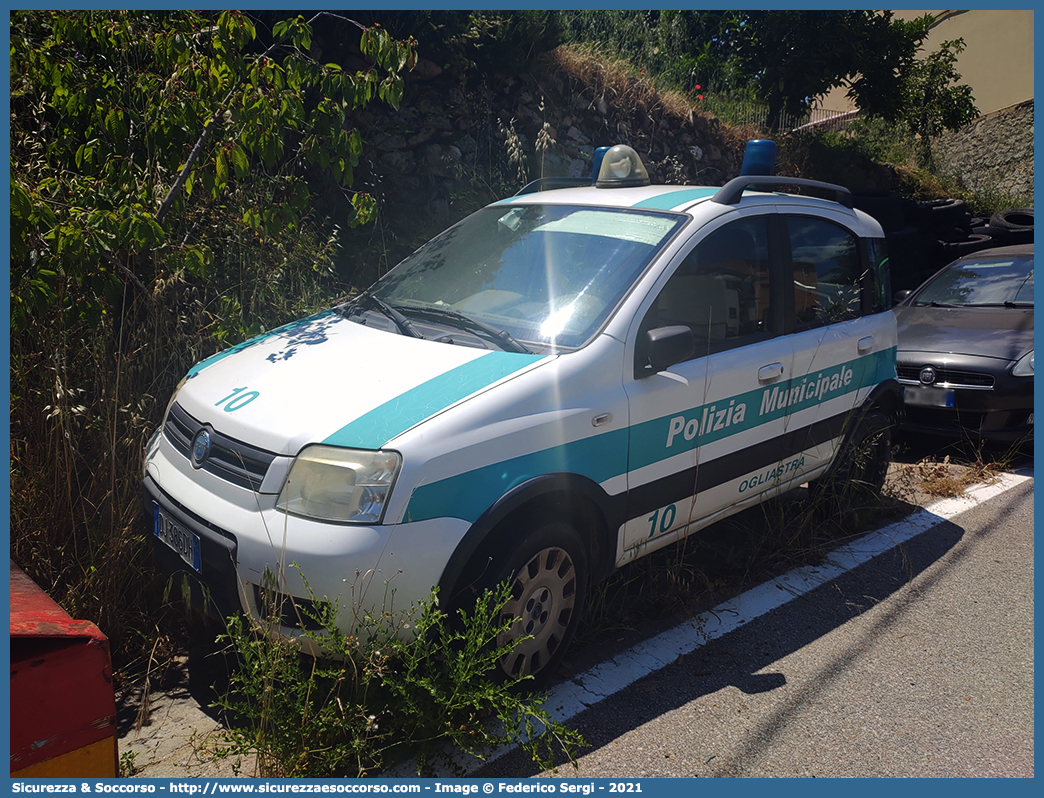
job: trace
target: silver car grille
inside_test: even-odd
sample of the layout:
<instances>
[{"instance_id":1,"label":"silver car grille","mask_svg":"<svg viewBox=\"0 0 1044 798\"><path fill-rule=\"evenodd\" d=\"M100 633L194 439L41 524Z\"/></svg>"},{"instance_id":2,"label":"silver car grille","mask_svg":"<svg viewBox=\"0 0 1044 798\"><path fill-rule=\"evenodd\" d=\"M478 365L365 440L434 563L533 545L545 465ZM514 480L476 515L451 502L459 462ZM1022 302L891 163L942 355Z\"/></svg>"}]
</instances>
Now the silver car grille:
<instances>
[{"instance_id":1,"label":"silver car grille","mask_svg":"<svg viewBox=\"0 0 1044 798\"><path fill-rule=\"evenodd\" d=\"M954 369L946 369L932 366L935 372L935 381L929 384L934 387L979 390L991 390L994 386L994 378L991 374ZM900 365L896 366L899 383L911 385L922 385L919 374L926 364L918 365Z\"/></svg>"},{"instance_id":2,"label":"silver car grille","mask_svg":"<svg viewBox=\"0 0 1044 798\"><path fill-rule=\"evenodd\" d=\"M204 459L199 468L236 485L252 490L258 490L276 454L249 445L223 435L189 415L185 410L176 403L171 406L164 428L164 435L176 450L188 459L191 459L191 448L195 437L201 429L208 428L211 438L210 454Z\"/></svg>"}]
</instances>

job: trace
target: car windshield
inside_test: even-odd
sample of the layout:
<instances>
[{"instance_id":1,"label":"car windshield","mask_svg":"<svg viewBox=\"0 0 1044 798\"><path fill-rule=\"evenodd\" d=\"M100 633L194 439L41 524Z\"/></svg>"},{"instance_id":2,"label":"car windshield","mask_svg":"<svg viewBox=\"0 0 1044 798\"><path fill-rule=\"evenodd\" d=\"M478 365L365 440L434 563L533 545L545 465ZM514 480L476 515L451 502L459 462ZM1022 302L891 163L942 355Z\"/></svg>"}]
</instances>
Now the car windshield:
<instances>
[{"instance_id":1,"label":"car windshield","mask_svg":"<svg viewBox=\"0 0 1044 798\"><path fill-rule=\"evenodd\" d=\"M936 277L917 294L913 304L919 306L939 305L950 306L1033 306L1033 254L1001 257L984 252L981 257L959 261L952 264Z\"/></svg>"},{"instance_id":2,"label":"car windshield","mask_svg":"<svg viewBox=\"0 0 1044 798\"><path fill-rule=\"evenodd\" d=\"M544 346L569 348L581 346L597 331L656 254L684 221L684 216L632 210L552 205L516 205L500 204L475 213L418 249L376 283L369 293L407 315L419 313L435 319L462 315L493 328L506 331L513 339Z\"/></svg>"}]
</instances>

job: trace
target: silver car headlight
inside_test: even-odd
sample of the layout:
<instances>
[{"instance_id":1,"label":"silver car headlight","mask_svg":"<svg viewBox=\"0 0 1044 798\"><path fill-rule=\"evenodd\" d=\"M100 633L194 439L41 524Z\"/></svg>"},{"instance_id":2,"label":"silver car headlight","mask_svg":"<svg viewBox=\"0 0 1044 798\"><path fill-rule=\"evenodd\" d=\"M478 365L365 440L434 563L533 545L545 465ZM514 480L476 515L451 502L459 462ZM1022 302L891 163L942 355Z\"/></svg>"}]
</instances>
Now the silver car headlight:
<instances>
[{"instance_id":1,"label":"silver car headlight","mask_svg":"<svg viewBox=\"0 0 1044 798\"><path fill-rule=\"evenodd\" d=\"M1034 376L1034 351L1032 350L1017 361L1011 372L1012 375L1018 377L1030 377Z\"/></svg>"},{"instance_id":2,"label":"silver car headlight","mask_svg":"<svg viewBox=\"0 0 1044 798\"><path fill-rule=\"evenodd\" d=\"M401 456L395 452L349 449L323 445L314 445L306 448L295 458L278 500L276 508L290 514L327 522L377 523L381 521L393 484L401 466Z\"/></svg>"}]
</instances>

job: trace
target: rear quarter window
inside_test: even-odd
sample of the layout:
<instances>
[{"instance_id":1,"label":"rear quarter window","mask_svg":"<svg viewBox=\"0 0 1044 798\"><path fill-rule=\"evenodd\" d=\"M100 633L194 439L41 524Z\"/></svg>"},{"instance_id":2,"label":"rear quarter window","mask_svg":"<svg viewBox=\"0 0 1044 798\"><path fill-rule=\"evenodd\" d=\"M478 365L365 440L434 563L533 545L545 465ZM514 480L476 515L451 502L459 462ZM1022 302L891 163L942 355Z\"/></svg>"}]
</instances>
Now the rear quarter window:
<instances>
[{"instance_id":1,"label":"rear quarter window","mask_svg":"<svg viewBox=\"0 0 1044 798\"><path fill-rule=\"evenodd\" d=\"M870 267L867 274L867 290L870 300L870 313L884 312L893 306L890 276L890 265L886 243L884 238L872 238L867 240Z\"/></svg>"}]
</instances>

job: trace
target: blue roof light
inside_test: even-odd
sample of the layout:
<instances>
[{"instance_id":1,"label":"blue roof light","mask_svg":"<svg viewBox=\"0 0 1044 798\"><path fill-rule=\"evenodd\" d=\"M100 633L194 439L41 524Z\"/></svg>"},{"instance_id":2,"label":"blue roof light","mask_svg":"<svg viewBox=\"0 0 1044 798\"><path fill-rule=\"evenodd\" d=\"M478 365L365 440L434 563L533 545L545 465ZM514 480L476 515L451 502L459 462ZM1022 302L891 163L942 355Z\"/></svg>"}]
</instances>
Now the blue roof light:
<instances>
[{"instance_id":1,"label":"blue roof light","mask_svg":"<svg viewBox=\"0 0 1044 798\"><path fill-rule=\"evenodd\" d=\"M592 183L593 184L597 181L604 155L612 148L609 146L603 146L597 148L594 153L593 158Z\"/></svg>"},{"instance_id":2,"label":"blue roof light","mask_svg":"<svg viewBox=\"0 0 1044 798\"><path fill-rule=\"evenodd\" d=\"M748 140L746 146L740 174L745 175L774 175L776 155L776 145L772 140Z\"/></svg>"}]
</instances>

